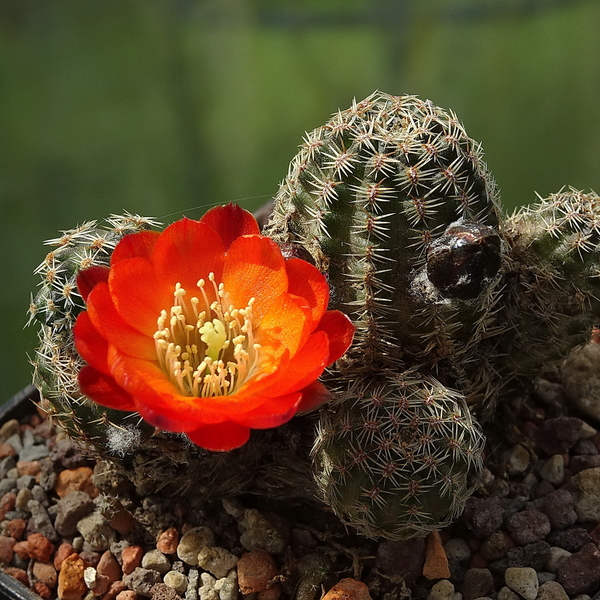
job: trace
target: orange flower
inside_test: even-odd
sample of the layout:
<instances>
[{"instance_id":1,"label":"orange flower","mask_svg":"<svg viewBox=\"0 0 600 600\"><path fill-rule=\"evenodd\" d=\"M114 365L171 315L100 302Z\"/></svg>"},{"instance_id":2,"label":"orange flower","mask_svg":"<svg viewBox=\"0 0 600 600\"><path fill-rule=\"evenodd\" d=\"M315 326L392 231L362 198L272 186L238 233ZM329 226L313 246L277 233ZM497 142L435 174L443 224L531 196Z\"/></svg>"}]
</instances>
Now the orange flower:
<instances>
[{"instance_id":1,"label":"orange flower","mask_svg":"<svg viewBox=\"0 0 600 600\"><path fill-rule=\"evenodd\" d=\"M183 432L197 445L212 450L230 450L246 443L251 429L273 428L286 422L297 413L314 409L330 397L326 389L317 379L351 344L354 329L349 319L339 311L326 311L330 292L322 274L310 264L298 258L285 260L275 242L260 234L253 215L232 204L210 210L198 221L184 218L160 232L142 232L124 236L113 252L110 267L93 267L78 274L78 288L87 303L87 311L80 313L74 328L75 345L86 363L79 375L80 391L102 406L137 412L152 425L165 430Z\"/></svg>"}]
</instances>

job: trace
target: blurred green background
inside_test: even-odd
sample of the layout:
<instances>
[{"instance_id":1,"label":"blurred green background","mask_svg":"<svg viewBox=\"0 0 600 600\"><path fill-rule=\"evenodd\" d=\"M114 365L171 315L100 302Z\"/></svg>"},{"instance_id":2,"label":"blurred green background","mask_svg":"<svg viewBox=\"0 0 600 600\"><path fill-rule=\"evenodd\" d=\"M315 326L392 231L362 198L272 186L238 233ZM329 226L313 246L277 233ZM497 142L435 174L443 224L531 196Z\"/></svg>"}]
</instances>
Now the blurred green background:
<instances>
[{"instance_id":1,"label":"blurred green background","mask_svg":"<svg viewBox=\"0 0 600 600\"><path fill-rule=\"evenodd\" d=\"M37 344L34 328L23 329L30 295L38 283L32 272L48 251L41 242L81 222L125 209L171 222L183 214L198 218L209 205L234 200L253 210L274 194L304 133L324 122L330 114L378 88L393 94L416 94L455 111L471 136L481 141L507 207L526 203L566 186L600 189L600 2L594 0L29 0L0 1L0 286L0 400L7 398L31 381L28 359Z\"/></svg>"}]
</instances>

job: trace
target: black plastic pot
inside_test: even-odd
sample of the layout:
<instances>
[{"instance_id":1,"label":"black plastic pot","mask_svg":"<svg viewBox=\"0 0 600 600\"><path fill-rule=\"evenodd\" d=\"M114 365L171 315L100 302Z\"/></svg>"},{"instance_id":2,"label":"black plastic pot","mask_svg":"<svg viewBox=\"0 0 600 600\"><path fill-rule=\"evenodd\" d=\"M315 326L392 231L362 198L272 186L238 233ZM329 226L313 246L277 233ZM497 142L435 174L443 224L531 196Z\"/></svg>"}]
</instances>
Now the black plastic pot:
<instances>
[{"instance_id":1,"label":"black plastic pot","mask_svg":"<svg viewBox=\"0 0 600 600\"><path fill-rule=\"evenodd\" d=\"M37 390L33 385L29 385L16 394L0 407L0 425L8 420L21 417L32 413L34 409L32 400L37 401L39 397ZM42 600L42 598L17 580L0 569L0 598L10 600Z\"/></svg>"}]
</instances>

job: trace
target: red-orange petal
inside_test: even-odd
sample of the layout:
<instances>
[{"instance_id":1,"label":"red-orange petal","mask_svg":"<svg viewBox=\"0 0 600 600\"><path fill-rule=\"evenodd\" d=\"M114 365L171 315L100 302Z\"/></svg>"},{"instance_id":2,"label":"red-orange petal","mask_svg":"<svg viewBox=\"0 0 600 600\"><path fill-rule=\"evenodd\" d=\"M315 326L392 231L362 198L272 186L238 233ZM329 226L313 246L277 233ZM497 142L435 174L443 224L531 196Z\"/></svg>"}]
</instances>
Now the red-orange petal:
<instances>
[{"instance_id":1,"label":"red-orange petal","mask_svg":"<svg viewBox=\"0 0 600 600\"><path fill-rule=\"evenodd\" d=\"M326 387L326 386L319 381L315 381L301 390L302 396L297 410L297 414L304 414L316 410L334 397Z\"/></svg>"},{"instance_id":2,"label":"red-orange petal","mask_svg":"<svg viewBox=\"0 0 600 600\"><path fill-rule=\"evenodd\" d=\"M348 349L352 343L355 327L347 315L337 310L327 311L324 315L315 331L325 331L329 337L329 355L327 365L330 365L341 357Z\"/></svg>"},{"instance_id":3,"label":"red-orange petal","mask_svg":"<svg viewBox=\"0 0 600 600\"><path fill-rule=\"evenodd\" d=\"M115 307L107 284L103 283L95 287L88 299L88 309L89 317L94 326L106 340L114 345L122 352L145 360L156 361L157 357L154 339L127 324L120 316Z\"/></svg>"},{"instance_id":4,"label":"red-orange petal","mask_svg":"<svg viewBox=\"0 0 600 600\"><path fill-rule=\"evenodd\" d=\"M178 282L192 296L198 296L196 286L198 280L208 278L209 273L214 273L216 282L220 282L224 257L223 243L219 235L210 227L200 222L184 218L167 227L161 234L154 248L152 262L155 268L156 275L160 281L169 282L173 287Z\"/></svg>"},{"instance_id":5,"label":"red-orange petal","mask_svg":"<svg viewBox=\"0 0 600 600\"><path fill-rule=\"evenodd\" d=\"M88 312L84 311L78 317L73 329L74 340L77 351L82 358L93 368L109 376L110 376L110 370L107 361L108 344L106 340L98 331L94 326Z\"/></svg>"},{"instance_id":6,"label":"red-orange petal","mask_svg":"<svg viewBox=\"0 0 600 600\"><path fill-rule=\"evenodd\" d=\"M288 276L288 292L306 299L311 309L313 323L317 323L322 317L327 307L329 300L329 287L324 277L318 269L306 261L298 258L293 258L286 261L286 268Z\"/></svg>"},{"instance_id":7,"label":"red-orange petal","mask_svg":"<svg viewBox=\"0 0 600 600\"><path fill-rule=\"evenodd\" d=\"M255 338L262 347L261 351L277 358L281 356L285 350L289 350L291 357L295 354L305 341L308 335L311 324L310 313L310 308L305 304L303 299L287 293L283 293L271 302L269 310L262 319L260 326L256 331Z\"/></svg>"},{"instance_id":8,"label":"red-orange petal","mask_svg":"<svg viewBox=\"0 0 600 600\"><path fill-rule=\"evenodd\" d=\"M261 392L266 396L275 396L283 393L283 389L287 392L297 391L305 387L320 377L326 366L329 353L329 343L328 336L323 330L310 335L305 343L291 359L284 369L280 369L278 378Z\"/></svg>"},{"instance_id":9,"label":"red-orange petal","mask_svg":"<svg viewBox=\"0 0 600 600\"><path fill-rule=\"evenodd\" d=\"M201 217L200 222L207 225L217 232L222 240L225 250L228 250L234 240L243 235L251 235L260 233L257 221L251 213L243 209L236 204L230 203L230 204L216 207L208 211Z\"/></svg>"},{"instance_id":10,"label":"red-orange petal","mask_svg":"<svg viewBox=\"0 0 600 600\"><path fill-rule=\"evenodd\" d=\"M112 299L117 311L124 321L134 328L146 335L153 336L157 328L157 321L162 309L169 310L173 303L174 284L159 280L156 275L152 264L144 258L136 257L120 261L111 268L109 279L109 287Z\"/></svg>"},{"instance_id":11,"label":"red-orange petal","mask_svg":"<svg viewBox=\"0 0 600 600\"><path fill-rule=\"evenodd\" d=\"M238 237L232 244L225 258L222 280L226 291L229 295L231 303L237 308L243 308L247 305L250 298L255 298L253 309L254 321L259 322L278 297L287 290L288 282L285 262L278 247L273 241L266 237L258 235Z\"/></svg>"},{"instance_id":12,"label":"red-orange petal","mask_svg":"<svg viewBox=\"0 0 600 600\"><path fill-rule=\"evenodd\" d=\"M236 423L254 429L265 429L277 427L289 421L295 415L302 396L299 391L288 394L271 398L265 397L260 405L251 411L233 418Z\"/></svg>"},{"instance_id":13,"label":"red-orange petal","mask_svg":"<svg viewBox=\"0 0 600 600\"><path fill-rule=\"evenodd\" d=\"M160 235L160 232L154 231L141 231L143 232L134 233L124 236L119 242L115 248L111 257L111 266L124 259L138 257L145 258L150 260L155 245Z\"/></svg>"},{"instance_id":14,"label":"red-orange petal","mask_svg":"<svg viewBox=\"0 0 600 600\"><path fill-rule=\"evenodd\" d=\"M94 265L94 266L81 270L78 274L76 280L76 285L79 293L86 302L89 295L96 285L99 283L108 281L109 273L109 268L101 265Z\"/></svg>"},{"instance_id":15,"label":"red-orange petal","mask_svg":"<svg viewBox=\"0 0 600 600\"><path fill-rule=\"evenodd\" d=\"M98 371L90 366L84 366L80 371L78 376L79 386L82 393L87 396L95 402L105 407L132 412L136 410L132 397L116 383L114 379Z\"/></svg>"},{"instance_id":16,"label":"red-orange petal","mask_svg":"<svg viewBox=\"0 0 600 600\"><path fill-rule=\"evenodd\" d=\"M235 423L229 421L215 425L209 425L187 433L188 438L195 444L208 450L215 451L229 451L243 446L248 440L250 436L250 431L248 427L241 426Z\"/></svg>"}]
</instances>

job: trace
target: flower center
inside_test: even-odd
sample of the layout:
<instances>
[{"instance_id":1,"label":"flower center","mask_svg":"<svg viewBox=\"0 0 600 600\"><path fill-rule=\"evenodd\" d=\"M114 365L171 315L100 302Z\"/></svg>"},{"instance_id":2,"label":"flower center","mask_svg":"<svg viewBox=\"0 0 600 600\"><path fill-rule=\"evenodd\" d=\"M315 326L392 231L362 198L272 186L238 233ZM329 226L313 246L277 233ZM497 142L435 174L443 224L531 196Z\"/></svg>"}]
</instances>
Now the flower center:
<instances>
[{"instance_id":1,"label":"flower center","mask_svg":"<svg viewBox=\"0 0 600 600\"><path fill-rule=\"evenodd\" d=\"M180 283L175 285L173 306L168 311L163 309L157 320L157 329L154 336L159 365L169 378L179 389L183 396L208 397L234 394L256 369L259 356L260 345L254 342L252 319L253 297L245 308L237 308L232 305L222 283L217 286L213 272L208 277L217 300L210 302L205 290L206 282L202 278L196 283L200 295L190 297Z\"/></svg>"}]
</instances>

